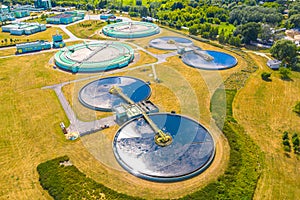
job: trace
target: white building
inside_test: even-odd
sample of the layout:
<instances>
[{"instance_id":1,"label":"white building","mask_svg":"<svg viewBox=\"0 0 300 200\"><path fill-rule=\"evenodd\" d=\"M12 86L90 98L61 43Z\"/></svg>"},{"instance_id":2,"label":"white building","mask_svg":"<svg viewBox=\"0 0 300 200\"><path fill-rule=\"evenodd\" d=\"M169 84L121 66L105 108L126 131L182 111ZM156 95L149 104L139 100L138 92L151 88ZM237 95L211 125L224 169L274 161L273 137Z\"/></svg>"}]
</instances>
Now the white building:
<instances>
[{"instance_id":1,"label":"white building","mask_svg":"<svg viewBox=\"0 0 300 200\"><path fill-rule=\"evenodd\" d=\"M282 62L278 60L269 60L268 59L267 64L271 69L279 69L280 66Z\"/></svg>"}]
</instances>

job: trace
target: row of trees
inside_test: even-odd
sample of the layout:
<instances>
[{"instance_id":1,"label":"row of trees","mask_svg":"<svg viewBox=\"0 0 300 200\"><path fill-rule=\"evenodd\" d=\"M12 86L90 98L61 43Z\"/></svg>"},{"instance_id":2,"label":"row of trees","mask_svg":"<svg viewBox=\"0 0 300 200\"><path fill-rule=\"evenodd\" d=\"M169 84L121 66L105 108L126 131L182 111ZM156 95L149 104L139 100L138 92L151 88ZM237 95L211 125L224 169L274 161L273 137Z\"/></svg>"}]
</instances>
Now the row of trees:
<instances>
[{"instance_id":1,"label":"row of trees","mask_svg":"<svg viewBox=\"0 0 300 200\"><path fill-rule=\"evenodd\" d=\"M291 150L292 148L295 154L299 154L300 152L300 146L299 148L300 142L299 137L297 133L295 133L293 134L291 139L292 145L291 145L289 137L289 133L286 131L284 131L282 137L282 143L284 147L284 150L287 152L291 152Z\"/></svg>"}]
</instances>

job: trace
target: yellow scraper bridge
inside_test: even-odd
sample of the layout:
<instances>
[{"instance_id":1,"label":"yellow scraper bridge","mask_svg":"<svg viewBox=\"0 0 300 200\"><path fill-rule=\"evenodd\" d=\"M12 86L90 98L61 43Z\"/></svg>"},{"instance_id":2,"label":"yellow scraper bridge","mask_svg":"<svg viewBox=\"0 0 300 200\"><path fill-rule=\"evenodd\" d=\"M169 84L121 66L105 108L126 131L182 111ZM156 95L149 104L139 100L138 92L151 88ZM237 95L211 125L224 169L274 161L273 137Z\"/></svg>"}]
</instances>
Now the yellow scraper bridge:
<instances>
[{"instance_id":1,"label":"yellow scraper bridge","mask_svg":"<svg viewBox=\"0 0 300 200\"><path fill-rule=\"evenodd\" d=\"M148 123L152 129L153 129L156 134L154 140L155 138L155 143L160 146L166 146L172 143L172 137L168 134L164 133L161 129L160 130L157 126L149 117L143 109L137 104L130 99L127 95L123 93L122 89L117 86L112 86L109 91L112 94L118 95L130 104L132 105L135 104L141 111L144 118Z\"/></svg>"}]
</instances>

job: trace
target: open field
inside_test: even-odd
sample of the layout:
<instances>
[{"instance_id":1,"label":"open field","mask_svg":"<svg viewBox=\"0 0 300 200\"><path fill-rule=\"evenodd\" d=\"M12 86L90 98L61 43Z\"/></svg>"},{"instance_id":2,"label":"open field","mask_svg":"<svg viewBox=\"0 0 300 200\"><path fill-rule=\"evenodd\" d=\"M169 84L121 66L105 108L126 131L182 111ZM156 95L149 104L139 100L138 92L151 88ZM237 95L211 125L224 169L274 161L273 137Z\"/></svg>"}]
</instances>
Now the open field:
<instances>
[{"instance_id":1,"label":"open field","mask_svg":"<svg viewBox=\"0 0 300 200\"><path fill-rule=\"evenodd\" d=\"M284 81L280 79L279 72L270 70L265 64L266 59L256 55L250 54L256 62L260 69L248 80L245 88L238 93L234 105L234 116L255 142L261 148L265 155L265 166L255 194L255 199L297 199L300 192L300 185L299 181L300 177L300 158L292 153L288 156L283 152L282 138L282 132L286 130L292 132L300 132L300 118L296 114L292 112L292 108L299 99L300 85L300 74L297 72L293 72L291 77L293 81ZM266 71L272 72L271 82L266 82L261 79L261 72Z\"/></svg>"},{"instance_id":2,"label":"open field","mask_svg":"<svg viewBox=\"0 0 300 200\"><path fill-rule=\"evenodd\" d=\"M0 51L0 56L5 56L14 55L16 52L16 47L12 47L14 48L2 49Z\"/></svg>"},{"instance_id":3,"label":"open field","mask_svg":"<svg viewBox=\"0 0 300 200\"><path fill-rule=\"evenodd\" d=\"M0 155L1 175L0 183L1 187L0 194L0 199L49 199L48 194L41 189L37 177L36 166L41 162L50 159L54 156L62 155L66 151L81 150L79 142L70 143L65 140L59 129L59 121L67 122L65 115L53 91L40 90L40 87L46 84L53 84L71 78L61 73L56 73L48 70L45 65L53 53L48 53L35 56L1 59L0 84L1 88L0 95L1 103L0 107L2 126L0 126L0 147L1 151ZM67 149L65 145L68 145Z\"/></svg>"},{"instance_id":4,"label":"open field","mask_svg":"<svg viewBox=\"0 0 300 200\"><path fill-rule=\"evenodd\" d=\"M99 32L103 26L104 26L108 23L105 22L92 20L86 20L86 21L67 26L67 29L73 33L76 37L84 39L105 39L106 37L101 34L99 34Z\"/></svg>"},{"instance_id":5,"label":"open field","mask_svg":"<svg viewBox=\"0 0 300 200\"><path fill-rule=\"evenodd\" d=\"M52 28L47 28L45 31L36 33L28 36L24 35L22 36L10 35L10 33L2 32L0 32L0 42L1 40L0 46L12 45L18 43L22 43L31 41L42 40L46 40L50 42L52 41L52 35L55 35L58 31L58 33L62 34L64 40L69 38L69 36L63 32L60 28L56 27L50 27ZM6 43L5 41L6 38Z\"/></svg>"}]
</instances>

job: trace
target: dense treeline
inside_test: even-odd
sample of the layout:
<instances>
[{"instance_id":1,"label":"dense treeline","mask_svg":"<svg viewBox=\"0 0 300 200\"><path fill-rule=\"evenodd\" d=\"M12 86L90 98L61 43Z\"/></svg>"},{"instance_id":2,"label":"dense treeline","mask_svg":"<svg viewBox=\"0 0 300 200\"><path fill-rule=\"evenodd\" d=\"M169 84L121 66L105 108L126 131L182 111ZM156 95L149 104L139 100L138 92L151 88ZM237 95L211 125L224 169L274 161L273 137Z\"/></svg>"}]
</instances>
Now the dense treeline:
<instances>
[{"instance_id":1,"label":"dense treeline","mask_svg":"<svg viewBox=\"0 0 300 200\"><path fill-rule=\"evenodd\" d=\"M154 1L132 0L81 0L77 1L71 0L52 0L53 6L59 5L64 6L75 6L79 9L84 9L91 10L105 8L111 9L112 11L119 10L124 12L128 12L131 17L143 17L150 16L156 18L160 24L178 29L185 28L189 29L190 34L196 35L200 35L204 38L213 40L218 39L221 44L227 43L238 47L244 44L248 44L252 41L256 41L258 37L266 44L275 40L282 36L275 35L271 32L271 28L300 28L300 1L291 2L287 2L283 0L270 0L263 3L252 0L238 0L240 1L228 0L224 1L218 0L209 1L187 0L180 1L178 0L158 0ZM13 3L33 3L33 0L28 1L18 0L13 0ZM288 9L288 14L284 19L284 12ZM238 29L235 31L232 27L236 27ZM250 28L250 32L244 31ZM7 3L8 0L1 0Z\"/></svg>"},{"instance_id":2,"label":"dense treeline","mask_svg":"<svg viewBox=\"0 0 300 200\"><path fill-rule=\"evenodd\" d=\"M278 24L282 21L283 17L281 13L278 13L276 9L275 8L271 8L258 6L237 6L237 7L233 9L230 13L229 22L235 25L244 24L248 22L260 22L272 24Z\"/></svg>"},{"instance_id":3,"label":"dense treeline","mask_svg":"<svg viewBox=\"0 0 300 200\"><path fill-rule=\"evenodd\" d=\"M64 156L40 164L37 168L40 177L39 180L42 187L46 190L48 190L49 194L55 199L59 200L70 199L122 199L126 200L131 199L140 199L119 193L108 188L103 185L98 183L91 179L81 172L74 166L68 166L60 165L61 162L69 161L69 157Z\"/></svg>"}]
</instances>

